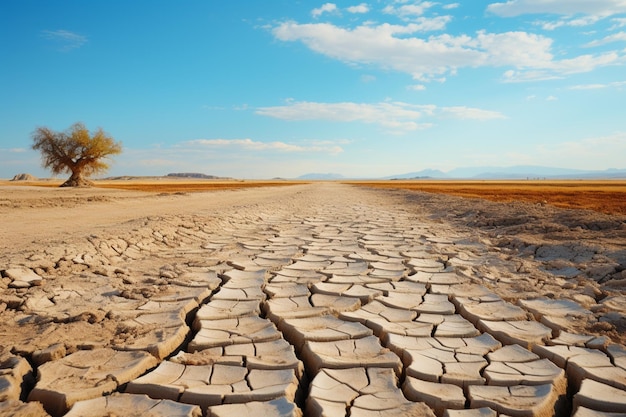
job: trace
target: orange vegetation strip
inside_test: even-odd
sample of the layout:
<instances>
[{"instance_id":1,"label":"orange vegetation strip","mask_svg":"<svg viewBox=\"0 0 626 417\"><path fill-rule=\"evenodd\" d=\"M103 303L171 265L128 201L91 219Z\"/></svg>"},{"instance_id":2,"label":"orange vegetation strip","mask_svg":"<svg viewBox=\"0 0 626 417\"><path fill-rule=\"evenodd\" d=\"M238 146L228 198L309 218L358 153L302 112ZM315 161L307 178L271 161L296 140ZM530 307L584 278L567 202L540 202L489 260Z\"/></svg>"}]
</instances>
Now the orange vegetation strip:
<instances>
[{"instance_id":1,"label":"orange vegetation strip","mask_svg":"<svg viewBox=\"0 0 626 417\"><path fill-rule=\"evenodd\" d=\"M294 181L286 180L282 181L264 180L242 180L238 181L232 180L175 180L163 179L165 180L153 179L144 180L138 179L130 180L94 180L94 188L103 188L163 193L190 192L197 192L247 188L260 187L283 186L302 184L309 183L305 181ZM42 180L40 181L16 182L0 181L0 185L24 185L54 188L58 188L63 182L62 180Z\"/></svg>"},{"instance_id":2,"label":"orange vegetation strip","mask_svg":"<svg viewBox=\"0 0 626 417\"><path fill-rule=\"evenodd\" d=\"M539 181L473 181L423 180L405 181L350 181L344 183L377 188L413 190L435 193L441 193L470 198L480 198L500 202L521 201L534 203L547 204L563 208L587 209L610 214L621 214L626 215L626 180L587 180Z\"/></svg>"},{"instance_id":3,"label":"orange vegetation strip","mask_svg":"<svg viewBox=\"0 0 626 417\"><path fill-rule=\"evenodd\" d=\"M96 187L130 190L136 191L159 192L171 193L176 192L197 192L258 187L281 186L303 184L306 182L288 181L189 181L165 181L161 182L157 181L137 182L111 181L109 182L97 182Z\"/></svg>"}]
</instances>

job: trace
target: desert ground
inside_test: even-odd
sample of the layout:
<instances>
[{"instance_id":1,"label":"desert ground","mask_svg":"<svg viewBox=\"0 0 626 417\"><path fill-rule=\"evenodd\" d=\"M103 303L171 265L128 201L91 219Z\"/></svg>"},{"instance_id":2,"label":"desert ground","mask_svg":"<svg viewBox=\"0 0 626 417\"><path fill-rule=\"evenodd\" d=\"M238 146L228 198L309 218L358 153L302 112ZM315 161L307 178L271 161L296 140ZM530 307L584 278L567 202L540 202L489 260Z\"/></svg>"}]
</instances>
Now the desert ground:
<instances>
[{"instance_id":1,"label":"desert ground","mask_svg":"<svg viewBox=\"0 0 626 417\"><path fill-rule=\"evenodd\" d=\"M56 182L0 182L0 415L57 416L452 416L626 416L626 181L548 183L336 182L156 181L97 181L95 188L59 189Z\"/></svg>"}]
</instances>

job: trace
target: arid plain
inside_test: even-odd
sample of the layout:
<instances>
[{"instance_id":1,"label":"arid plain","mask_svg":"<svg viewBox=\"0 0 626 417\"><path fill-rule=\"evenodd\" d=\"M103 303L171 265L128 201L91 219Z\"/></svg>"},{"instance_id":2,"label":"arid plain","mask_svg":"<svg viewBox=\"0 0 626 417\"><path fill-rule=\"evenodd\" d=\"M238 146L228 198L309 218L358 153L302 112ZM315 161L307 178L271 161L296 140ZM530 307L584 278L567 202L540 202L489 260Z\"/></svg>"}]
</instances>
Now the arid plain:
<instances>
[{"instance_id":1,"label":"arid plain","mask_svg":"<svg viewBox=\"0 0 626 417\"><path fill-rule=\"evenodd\" d=\"M425 181L354 182L225 181L129 179L97 182L94 188L60 189L54 181L0 183L0 415L105 416L115 415L306 416L609 416L626 414L626 181L569 181L471 182Z\"/></svg>"}]
</instances>

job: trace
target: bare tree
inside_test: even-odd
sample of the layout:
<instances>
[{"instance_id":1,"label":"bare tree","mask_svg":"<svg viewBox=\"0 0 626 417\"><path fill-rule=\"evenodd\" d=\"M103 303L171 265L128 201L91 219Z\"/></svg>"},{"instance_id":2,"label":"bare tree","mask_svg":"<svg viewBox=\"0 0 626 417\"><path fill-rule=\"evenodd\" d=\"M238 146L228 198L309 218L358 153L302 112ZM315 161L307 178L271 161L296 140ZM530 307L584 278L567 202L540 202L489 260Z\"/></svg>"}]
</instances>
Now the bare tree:
<instances>
[{"instance_id":1,"label":"bare tree","mask_svg":"<svg viewBox=\"0 0 626 417\"><path fill-rule=\"evenodd\" d=\"M32 134L33 142L32 149L41 151L42 157L42 165L51 170L53 174L71 173L70 178L60 186L67 187L89 186L93 184L85 178L91 175L108 170L109 166L104 160L113 155L120 154L122 150L121 142L117 142L100 128L91 136L87 128L81 123L76 123L64 132L55 132L46 127L38 127Z\"/></svg>"}]
</instances>

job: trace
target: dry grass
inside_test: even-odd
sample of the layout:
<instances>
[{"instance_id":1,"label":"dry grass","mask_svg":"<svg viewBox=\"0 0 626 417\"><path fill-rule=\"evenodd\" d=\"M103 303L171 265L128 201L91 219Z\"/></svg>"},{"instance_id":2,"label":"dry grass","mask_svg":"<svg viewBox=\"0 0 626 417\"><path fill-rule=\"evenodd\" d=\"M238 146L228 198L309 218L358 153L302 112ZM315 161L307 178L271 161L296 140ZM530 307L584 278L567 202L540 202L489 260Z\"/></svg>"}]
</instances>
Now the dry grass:
<instances>
[{"instance_id":1,"label":"dry grass","mask_svg":"<svg viewBox=\"0 0 626 417\"><path fill-rule=\"evenodd\" d=\"M563 208L587 209L605 213L626 215L626 180L590 180L586 181L574 180L551 181L470 181L428 180L395 180L391 181L341 181L348 184L378 188L413 190L447 194L470 198L480 198L498 202L519 201L551 205ZM215 180L159 177L136 178L94 181L96 187L159 193L202 192L207 191L302 184L309 181L275 180ZM0 185L26 185L46 187L58 187L64 180L40 180L38 181L0 181Z\"/></svg>"},{"instance_id":2,"label":"dry grass","mask_svg":"<svg viewBox=\"0 0 626 417\"><path fill-rule=\"evenodd\" d=\"M165 181L130 181L126 182L122 181L101 181L97 183L98 187L163 193L184 192L197 192L258 187L281 186L285 186L298 184L302 184L305 182L289 181L239 181L217 180L175 180Z\"/></svg>"},{"instance_id":3,"label":"dry grass","mask_svg":"<svg viewBox=\"0 0 626 417\"><path fill-rule=\"evenodd\" d=\"M591 180L587 181L577 180L549 181L463 181L431 180L397 181L350 181L346 183L362 186L380 188L412 190L447 194L471 198L480 198L498 202L519 201L552 205L561 208L587 209L610 214L619 214L626 215L626 180Z\"/></svg>"},{"instance_id":4,"label":"dry grass","mask_svg":"<svg viewBox=\"0 0 626 417\"><path fill-rule=\"evenodd\" d=\"M94 187L159 193L201 192L208 191L235 189L258 187L281 186L293 185L307 183L300 181L274 180L215 180L193 179L174 179L158 177L151 177L149 178L111 180L94 180ZM7 181L0 181L0 185L19 185L49 187L59 187L63 182L63 180L40 180L38 181L21 181L17 182Z\"/></svg>"}]
</instances>

